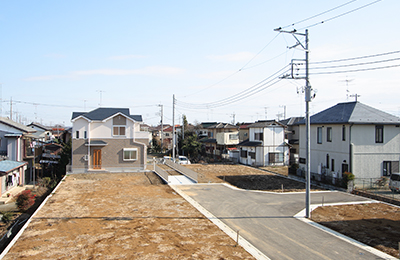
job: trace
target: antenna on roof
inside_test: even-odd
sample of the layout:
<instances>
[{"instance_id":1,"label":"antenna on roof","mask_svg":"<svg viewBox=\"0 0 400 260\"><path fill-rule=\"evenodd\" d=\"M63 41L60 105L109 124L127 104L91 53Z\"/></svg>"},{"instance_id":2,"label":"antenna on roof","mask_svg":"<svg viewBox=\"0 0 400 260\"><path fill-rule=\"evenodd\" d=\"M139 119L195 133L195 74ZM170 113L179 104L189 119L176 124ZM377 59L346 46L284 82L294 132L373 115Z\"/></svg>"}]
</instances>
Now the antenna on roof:
<instances>
[{"instance_id":1,"label":"antenna on roof","mask_svg":"<svg viewBox=\"0 0 400 260\"><path fill-rule=\"evenodd\" d=\"M100 101L99 105L101 108L102 104L102 93L106 91L100 90L95 91L100 93Z\"/></svg>"},{"instance_id":2,"label":"antenna on roof","mask_svg":"<svg viewBox=\"0 0 400 260\"><path fill-rule=\"evenodd\" d=\"M348 87L348 83L353 81L355 79L348 79L346 75L346 79L345 80L341 80L341 82L346 82L346 98L347 102L349 98L349 92L350 92Z\"/></svg>"}]
</instances>

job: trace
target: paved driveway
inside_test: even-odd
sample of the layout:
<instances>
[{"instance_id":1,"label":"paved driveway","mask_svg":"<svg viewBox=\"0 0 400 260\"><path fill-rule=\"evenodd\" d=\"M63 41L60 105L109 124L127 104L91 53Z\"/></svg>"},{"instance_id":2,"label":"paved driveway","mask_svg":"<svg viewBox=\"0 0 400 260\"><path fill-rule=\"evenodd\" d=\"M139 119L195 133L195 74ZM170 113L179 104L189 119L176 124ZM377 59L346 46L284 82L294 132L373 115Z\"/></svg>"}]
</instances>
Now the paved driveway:
<instances>
[{"instance_id":1,"label":"paved driveway","mask_svg":"<svg viewBox=\"0 0 400 260\"><path fill-rule=\"evenodd\" d=\"M240 229L240 234L268 257L272 259L383 259L366 250L344 241L333 235L323 231L293 217L297 213L305 208L305 193L286 193L282 194L272 193L256 192L234 189L224 185L198 185L183 185L177 187L189 196L235 231ZM311 204L331 203L346 202L367 201L367 199L339 192L319 192L311 194Z\"/></svg>"}]
</instances>

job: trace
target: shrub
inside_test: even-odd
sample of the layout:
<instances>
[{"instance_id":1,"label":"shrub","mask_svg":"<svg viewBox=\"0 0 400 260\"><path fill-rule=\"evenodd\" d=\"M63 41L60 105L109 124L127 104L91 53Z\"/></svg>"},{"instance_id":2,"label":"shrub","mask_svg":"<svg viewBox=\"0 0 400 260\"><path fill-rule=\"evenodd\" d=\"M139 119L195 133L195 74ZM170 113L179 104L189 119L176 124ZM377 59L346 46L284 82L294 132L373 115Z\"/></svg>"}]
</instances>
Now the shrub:
<instances>
[{"instance_id":1,"label":"shrub","mask_svg":"<svg viewBox=\"0 0 400 260\"><path fill-rule=\"evenodd\" d=\"M3 223L7 223L11 221L14 214L11 212L4 212L3 211L1 220Z\"/></svg>"},{"instance_id":2,"label":"shrub","mask_svg":"<svg viewBox=\"0 0 400 260\"><path fill-rule=\"evenodd\" d=\"M35 195L32 194L31 190L26 190L17 196L16 204L19 210L23 211L27 211L35 202Z\"/></svg>"},{"instance_id":3,"label":"shrub","mask_svg":"<svg viewBox=\"0 0 400 260\"><path fill-rule=\"evenodd\" d=\"M355 179L354 173L353 175L351 172L344 172L342 176L342 186L346 188L347 188L347 186L348 182Z\"/></svg>"}]
</instances>

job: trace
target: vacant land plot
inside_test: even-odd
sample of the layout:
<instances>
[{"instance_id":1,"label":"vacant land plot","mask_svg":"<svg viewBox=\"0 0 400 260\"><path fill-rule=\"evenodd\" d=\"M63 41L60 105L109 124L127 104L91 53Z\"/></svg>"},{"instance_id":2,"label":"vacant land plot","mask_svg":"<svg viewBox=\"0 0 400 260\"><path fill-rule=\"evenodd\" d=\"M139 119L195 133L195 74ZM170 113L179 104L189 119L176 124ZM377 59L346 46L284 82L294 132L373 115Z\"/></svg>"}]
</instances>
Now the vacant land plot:
<instances>
[{"instance_id":1,"label":"vacant land plot","mask_svg":"<svg viewBox=\"0 0 400 260\"><path fill-rule=\"evenodd\" d=\"M194 259L254 259L243 248L235 246L235 242L172 190L169 186L160 184L159 179L150 173L134 173L130 174L106 174L74 175L68 176L57 192L48 200L46 205L39 211L23 234L4 259Z\"/></svg>"}]
</instances>

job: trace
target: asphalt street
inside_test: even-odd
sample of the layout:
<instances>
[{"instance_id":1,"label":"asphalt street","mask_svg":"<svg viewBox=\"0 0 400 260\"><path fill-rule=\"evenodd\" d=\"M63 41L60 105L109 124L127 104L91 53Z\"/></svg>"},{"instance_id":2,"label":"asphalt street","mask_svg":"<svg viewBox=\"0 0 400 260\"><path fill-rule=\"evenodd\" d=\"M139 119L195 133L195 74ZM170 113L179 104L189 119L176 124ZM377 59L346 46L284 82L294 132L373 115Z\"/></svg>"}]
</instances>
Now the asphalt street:
<instances>
[{"instance_id":1,"label":"asphalt street","mask_svg":"<svg viewBox=\"0 0 400 260\"><path fill-rule=\"evenodd\" d=\"M274 193L258 192L235 189L224 185L216 185L198 184L196 185L179 185L178 188L235 231L240 229L240 235L250 242L270 259L374 259L385 259L372 253L368 249L360 248L318 228L297 219L293 216L305 208L305 193ZM322 204L368 201L368 199L340 192L311 192L311 204Z\"/></svg>"}]
</instances>

